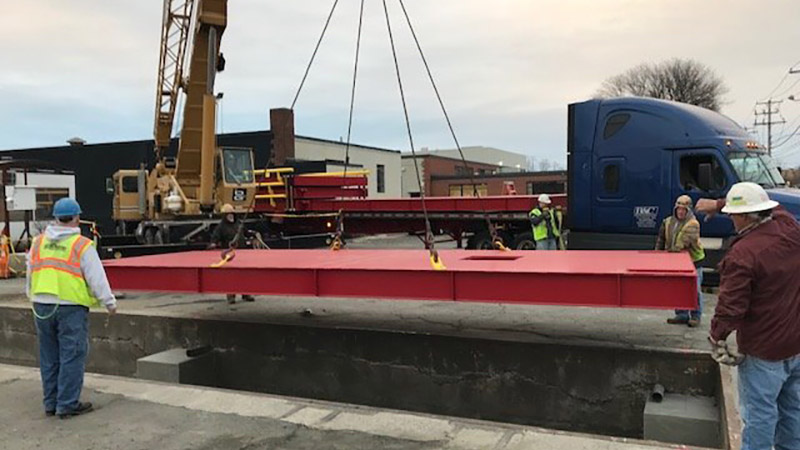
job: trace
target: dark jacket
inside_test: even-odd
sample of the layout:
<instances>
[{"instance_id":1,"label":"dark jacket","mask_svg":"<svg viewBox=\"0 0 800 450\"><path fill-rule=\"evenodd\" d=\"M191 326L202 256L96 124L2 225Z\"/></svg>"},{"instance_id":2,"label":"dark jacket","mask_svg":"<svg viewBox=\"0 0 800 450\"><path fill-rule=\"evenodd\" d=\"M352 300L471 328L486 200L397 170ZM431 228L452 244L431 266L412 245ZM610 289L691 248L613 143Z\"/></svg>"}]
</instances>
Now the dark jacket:
<instances>
[{"instance_id":1,"label":"dark jacket","mask_svg":"<svg viewBox=\"0 0 800 450\"><path fill-rule=\"evenodd\" d=\"M224 219L223 218L214 230L211 239L211 243L221 248L228 248L234 239L238 239L236 247L240 248L245 244L244 235L246 230L242 227L241 233L237 238L237 234L240 230L240 223L238 219L232 223Z\"/></svg>"},{"instance_id":2,"label":"dark jacket","mask_svg":"<svg viewBox=\"0 0 800 450\"><path fill-rule=\"evenodd\" d=\"M800 225L792 215L779 208L772 215L772 219L735 238L719 267L721 278L719 298L714 317L711 324L711 336L716 340L725 339L733 330L737 330L737 340L740 352L762 359L775 361L784 359L800 354Z\"/></svg>"}]
</instances>

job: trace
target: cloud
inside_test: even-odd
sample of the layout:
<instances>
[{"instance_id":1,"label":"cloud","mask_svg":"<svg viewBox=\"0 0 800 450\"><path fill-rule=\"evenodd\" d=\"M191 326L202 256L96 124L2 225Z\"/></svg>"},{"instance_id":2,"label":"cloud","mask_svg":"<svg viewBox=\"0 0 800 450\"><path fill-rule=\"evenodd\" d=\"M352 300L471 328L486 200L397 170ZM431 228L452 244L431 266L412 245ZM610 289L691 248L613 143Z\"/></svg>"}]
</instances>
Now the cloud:
<instances>
[{"instance_id":1,"label":"cloud","mask_svg":"<svg viewBox=\"0 0 800 450\"><path fill-rule=\"evenodd\" d=\"M725 79L730 89L723 112L740 122L752 122L752 104L767 94L800 55L791 53L800 37L796 21L800 8L795 0L768 0L759 4L743 0L575 0L567 2L554 0L443 0L437 1L405 0L463 145L501 147L563 161L566 142L566 104L589 98L604 79L642 62L689 56L709 65ZM89 139L115 140L151 137L161 15L161 2L102 2L94 0L27 0L5 6L4 28L0 28L0 51L4 56L4 68L0 76L2 130L0 148L55 145L76 134ZM229 2L229 24L222 43L229 67L219 78L217 89L225 92L223 122L226 131L267 128L269 107L289 106L333 0L276 1L238 0ZM297 107L297 131L307 135L336 139L346 134L358 1L341 1ZM402 114L380 0L367 3L353 140L373 145L406 149ZM451 147L441 114L396 1L388 0L418 146ZM784 105L788 121L800 114L800 106ZM768 23L769 33L760 31Z\"/></svg>"}]
</instances>

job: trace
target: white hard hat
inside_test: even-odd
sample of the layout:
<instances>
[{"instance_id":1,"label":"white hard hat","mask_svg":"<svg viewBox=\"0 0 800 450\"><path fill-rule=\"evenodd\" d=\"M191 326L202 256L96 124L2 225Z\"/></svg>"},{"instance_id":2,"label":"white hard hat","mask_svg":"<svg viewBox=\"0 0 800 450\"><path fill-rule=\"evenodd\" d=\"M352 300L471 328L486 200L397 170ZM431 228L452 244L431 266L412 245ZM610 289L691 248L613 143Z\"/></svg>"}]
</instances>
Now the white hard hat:
<instances>
[{"instance_id":1,"label":"white hard hat","mask_svg":"<svg viewBox=\"0 0 800 450\"><path fill-rule=\"evenodd\" d=\"M766 192L760 185L750 182L741 182L733 185L726 196L726 203L721 212L728 214L742 214L758 212L772 209L780 205L778 202L771 200Z\"/></svg>"},{"instance_id":2,"label":"white hard hat","mask_svg":"<svg viewBox=\"0 0 800 450\"><path fill-rule=\"evenodd\" d=\"M544 194L540 194L538 198L538 202L544 204L551 204L551 200L549 196L549 195L542 193Z\"/></svg>"}]
</instances>

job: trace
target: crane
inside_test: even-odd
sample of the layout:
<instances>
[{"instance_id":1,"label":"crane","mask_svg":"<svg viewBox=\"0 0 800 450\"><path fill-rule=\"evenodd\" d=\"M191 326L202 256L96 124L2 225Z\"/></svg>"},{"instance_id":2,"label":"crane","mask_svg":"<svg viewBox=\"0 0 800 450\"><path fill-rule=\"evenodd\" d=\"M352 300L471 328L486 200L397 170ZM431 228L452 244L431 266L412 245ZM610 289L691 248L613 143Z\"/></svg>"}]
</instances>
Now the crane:
<instances>
[{"instance_id":1,"label":"crane","mask_svg":"<svg viewBox=\"0 0 800 450\"><path fill-rule=\"evenodd\" d=\"M226 203L232 204L238 213L251 209L256 189L252 149L246 148L216 148L216 98L214 88L217 73L224 70L225 60L220 50L221 39L227 24L227 0L164 0L163 9L154 124L155 165L149 172L143 165L138 169L121 170L114 174L113 182L114 204L114 219L125 229L127 225L149 220L153 221L176 220L208 216ZM176 157L168 156L176 113L183 113ZM178 101L182 93L185 98L182 111L178 112Z\"/></svg>"}]
</instances>

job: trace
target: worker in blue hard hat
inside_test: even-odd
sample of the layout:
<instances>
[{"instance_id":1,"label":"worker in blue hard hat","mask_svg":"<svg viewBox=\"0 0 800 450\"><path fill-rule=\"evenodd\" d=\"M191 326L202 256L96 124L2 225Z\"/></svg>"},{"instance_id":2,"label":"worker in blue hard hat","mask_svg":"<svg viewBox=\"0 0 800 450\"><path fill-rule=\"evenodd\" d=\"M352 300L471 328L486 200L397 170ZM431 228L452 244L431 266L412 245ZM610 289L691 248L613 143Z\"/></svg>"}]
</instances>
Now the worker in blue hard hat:
<instances>
[{"instance_id":1,"label":"worker in blue hard hat","mask_svg":"<svg viewBox=\"0 0 800 450\"><path fill-rule=\"evenodd\" d=\"M110 315L116 313L116 299L112 292L103 267L93 241L81 235L80 226L81 206L72 198L62 198L55 203L53 210L54 222L41 234L35 237L28 255L26 292L31 301L38 336L40 368L44 397L43 402L46 415L50 416L57 415L62 418L83 414L92 410L92 403L80 401L88 346L88 324L89 308L98 305L103 305Z\"/></svg>"}]
</instances>

